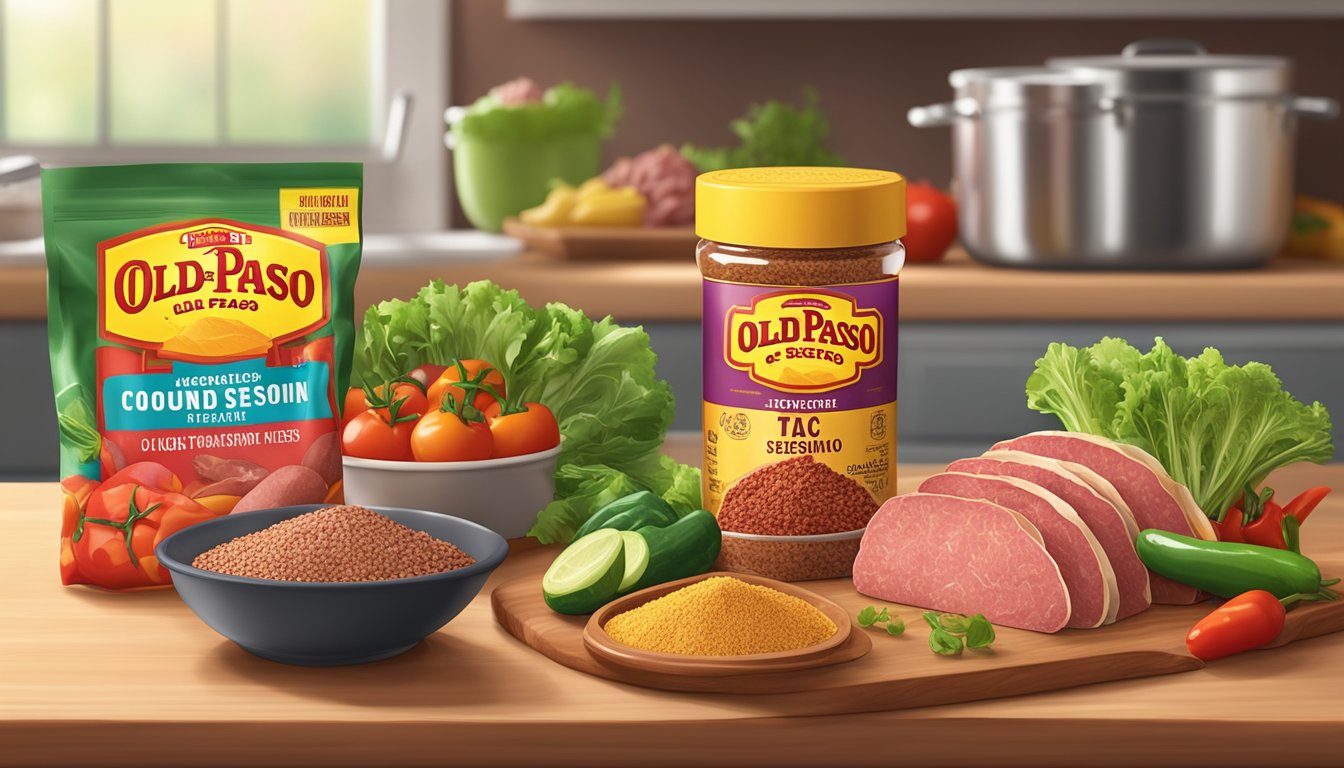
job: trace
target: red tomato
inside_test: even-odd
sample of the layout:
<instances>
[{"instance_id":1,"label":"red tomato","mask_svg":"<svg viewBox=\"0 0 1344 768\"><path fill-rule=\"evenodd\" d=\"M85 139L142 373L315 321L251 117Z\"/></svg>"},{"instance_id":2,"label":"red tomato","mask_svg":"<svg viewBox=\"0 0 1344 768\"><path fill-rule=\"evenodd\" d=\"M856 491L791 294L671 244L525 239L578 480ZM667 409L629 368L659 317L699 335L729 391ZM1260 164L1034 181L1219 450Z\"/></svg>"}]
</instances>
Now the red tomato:
<instances>
[{"instance_id":1,"label":"red tomato","mask_svg":"<svg viewBox=\"0 0 1344 768\"><path fill-rule=\"evenodd\" d=\"M410 446L410 438L416 420L403 421L391 426L377 411L371 410L359 414L347 423L342 433L342 448L345 455L363 458L399 461L409 461L413 459Z\"/></svg>"},{"instance_id":2,"label":"red tomato","mask_svg":"<svg viewBox=\"0 0 1344 768\"><path fill-rule=\"evenodd\" d=\"M463 378L457 365L449 365L428 389L428 402L433 407L440 406L446 393L451 393L460 404L466 393L457 383ZM505 384L502 374L488 363L480 360L460 360L468 380L477 378L483 370L490 369L482 379L481 383L490 387L502 397L506 395ZM482 412L496 400L488 392L477 391L471 403Z\"/></svg>"},{"instance_id":3,"label":"red tomato","mask_svg":"<svg viewBox=\"0 0 1344 768\"><path fill-rule=\"evenodd\" d=\"M462 461L479 460L491 458L493 449L493 438L490 428L483 422L465 422L456 413L432 410L418 422L411 436L411 450L416 461Z\"/></svg>"},{"instance_id":4,"label":"red tomato","mask_svg":"<svg viewBox=\"0 0 1344 768\"><path fill-rule=\"evenodd\" d=\"M911 262L933 262L942 258L957 236L957 211L956 204L952 197L926 182L907 184L907 234L900 239L906 250L906 261Z\"/></svg>"},{"instance_id":5,"label":"red tomato","mask_svg":"<svg viewBox=\"0 0 1344 768\"><path fill-rule=\"evenodd\" d=\"M499 415L498 407L489 427L494 443L494 453L496 457L516 456L548 450L559 444L560 436L557 422L553 414L546 406L539 403L529 402L524 405L526 411Z\"/></svg>"},{"instance_id":6,"label":"red tomato","mask_svg":"<svg viewBox=\"0 0 1344 768\"><path fill-rule=\"evenodd\" d=\"M369 405L364 392L360 387L350 387L345 396L342 415L343 423L347 423L356 416L368 410Z\"/></svg>"},{"instance_id":7,"label":"red tomato","mask_svg":"<svg viewBox=\"0 0 1344 768\"><path fill-rule=\"evenodd\" d=\"M394 384L391 400L394 401L405 398L405 402L398 409L398 415L423 414L429 410L429 404L425 392L415 385L403 382ZM381 385L375 389L376 394L381 397L384 389ZM386 419L388 408L379 408L378 410Z\"/></svg>"},{"instance_id":8,"label":"red tomato","mask_svg":"<svg viewBox=\"0 0 1344 768\"><path fill-rule=\"evenodd\" d=\"M447 367L445 366L430 364L426 363L416 367L407 373L408 376L421 382L427 388L438 379Z\"/></svg>"},{"instance_id":9,"label":"red tomato","mask_svg":"<svg viewBox=\"0 0 1344 768\"><path fill-rule=\"evenodd\" d=\"M99 482L79 475L65 477L60 483L63 500L60 564L62 583L67 585L82 582L76 562L72 537L84 512L88 499L99 487Z\"/></svg>"},{"instance_id":10,"label":"red tomato","mask_svg":"<svg viewBox=\"0 0 1344 768\"><path fill-rule=\"evenodd\" d=\"M170 583L170 576L161 570L154 553L155 547L166 537L185 527L216 517L215 512L180 493L180 480L170 471L155 462L138 462L109 477L88 498L84 513L72 534L71 553L79 574L97 584L112 588L152 586Z\"/></svg>"}]
</instances>

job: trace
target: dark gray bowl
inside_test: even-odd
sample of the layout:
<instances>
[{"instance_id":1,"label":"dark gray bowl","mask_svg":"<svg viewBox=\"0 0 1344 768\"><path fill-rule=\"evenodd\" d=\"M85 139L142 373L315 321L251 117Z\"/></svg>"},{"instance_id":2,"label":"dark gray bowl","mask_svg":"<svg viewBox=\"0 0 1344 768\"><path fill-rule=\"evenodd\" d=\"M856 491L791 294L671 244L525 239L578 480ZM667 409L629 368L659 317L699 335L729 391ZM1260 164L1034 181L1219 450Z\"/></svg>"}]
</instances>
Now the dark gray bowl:
<instances>
[{"instance_id":1,"label":"dark gray bowl","mask_svg":"<svg viewBox=\"0 0 1344 768\"><path fill-rule=\"evenodd\" d=\"M219 544L327 505L300 505L225 516L186 528L165 539L156 549L157 559L172 573L174 586L188 606L208 625L252 654L277 662L313 666L356 664L388 658L407 651L449 622L469 604L507 553L507 541L481 525L440 513L400 508L368 507L402 524L454 544L477 560L474 565L459 570L413 578L368 582L288 582L227 575L195 568L190 564L199 554Z\"/></svg>"}]
</instances>

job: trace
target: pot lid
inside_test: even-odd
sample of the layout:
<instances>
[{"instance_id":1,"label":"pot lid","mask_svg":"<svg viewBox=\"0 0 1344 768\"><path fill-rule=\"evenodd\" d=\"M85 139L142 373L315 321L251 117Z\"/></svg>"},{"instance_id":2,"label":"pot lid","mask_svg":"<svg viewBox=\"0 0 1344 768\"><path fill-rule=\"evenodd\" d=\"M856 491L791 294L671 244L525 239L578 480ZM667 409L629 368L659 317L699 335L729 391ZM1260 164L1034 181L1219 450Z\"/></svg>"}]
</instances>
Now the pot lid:
<instances>
[{"instance_id":1,"label":"pot lid","mask_svg":"<svg viewBox=\"0 0 1344 768\"><path fill-rule=\"evenodd\" d=\"M1040 66L1024 67L998 67L963 69L951 72L948 79L959 100L968 99L981 109L1057 106L1064 107L1095 105L1102 96L1103 87L1096 79L1070 71Z\"/></svg>"},{"instance_id":2,"label":"pot lid","mask_svg":"<svg viewBox=\"0 0 1344 768\"><path fill-rule=\"evenodd\" d=\"M1150 39L1130 43L1119 56L1056 57L1047 60L1047 67L1071 72L1104 83L1110 95L1136 94L1246 96L1270 96L1286 94L1290 90L1291 62L1283 57L1247 55L1209 55L1202 45L1192 40Z\"/></svg>"}]
</instances>

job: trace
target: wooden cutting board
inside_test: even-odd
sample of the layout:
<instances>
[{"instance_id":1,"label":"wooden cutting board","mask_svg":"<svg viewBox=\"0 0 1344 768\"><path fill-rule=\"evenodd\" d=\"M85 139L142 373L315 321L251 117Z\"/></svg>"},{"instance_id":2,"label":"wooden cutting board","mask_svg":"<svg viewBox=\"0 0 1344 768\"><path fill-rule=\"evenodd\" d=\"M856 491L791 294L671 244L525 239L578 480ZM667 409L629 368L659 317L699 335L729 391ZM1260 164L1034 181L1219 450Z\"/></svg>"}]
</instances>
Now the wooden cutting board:
<instances>
[{"instance_id":1,"label":"wooden cutting board","mask_svg":"<svg viewBox=\"0 0 1344 768\"><path fill-rule=\"evenodd\" d=\"M585 649L582 634L587 617L564 616L550 611L541 598L540 577L558 550L551 547L513 554L512 571L526 574L498 586L491 595L495 617L510 634L559 664L599 677L656 689L705 693L786 694L797 698L811 715L883 711L1006 697L1102 682L1191 671L1205 666L1185 650L1184 638L1191 626L1214 607L1213 602L1194 606L1159 606L1110 626L1092 630L1064 630L1054 636L996 626L997 639L991 652L967 652L959 657L940 657L929 651L921 609L888 604L908 626L903 637L888 637L884 630L858 629L871 639L872 650L860 658L843 664L793 672L717 678L635 675L602 664ZM1344 630L1344 600L1300 606L1289 612L1286 628L1275 645ZM848 579L800 583L855 613L868 604L884 604L857 593ZM1317 560L1325 573L1344 573L1343 557Z\"/></svg>"},{"instance_id":2,"label":"wooden cutting board","mask_svg":"<svg viewBox=\"0 0 1344 768\"><path fill-rule=\"evenodd\" d=\"M552 227L526 224L515 218L506 218L502 226L503 232L522 241L530 250L568 261L638 261L667 260L693 262L698 238L692 227L610 227L588 226Z\"/></svg>"}]
</instances>

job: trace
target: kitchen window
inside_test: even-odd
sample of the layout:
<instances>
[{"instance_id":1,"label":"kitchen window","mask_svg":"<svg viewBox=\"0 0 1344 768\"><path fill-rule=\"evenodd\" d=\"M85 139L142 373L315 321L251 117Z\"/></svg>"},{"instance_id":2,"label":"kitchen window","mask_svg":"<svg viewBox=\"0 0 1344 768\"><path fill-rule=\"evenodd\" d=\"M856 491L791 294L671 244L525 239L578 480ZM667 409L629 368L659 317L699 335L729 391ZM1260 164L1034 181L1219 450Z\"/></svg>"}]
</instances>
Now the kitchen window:
<instances>
[{"instance_id":1,"label":"kitchen window","mask_svg":"<svg viewBox=\"0 0 1344 768\"><path fill-rule=\"evenodd\" d=\"M369 230L410 231L442 228L448 207L441 116L446 105L448 19L445 4L431 0L0 0L0 155L32 154L44 163L65 164L184 161L261 161L356 160L366 163L365 223Z\"/></svg>"}]
</instances>

